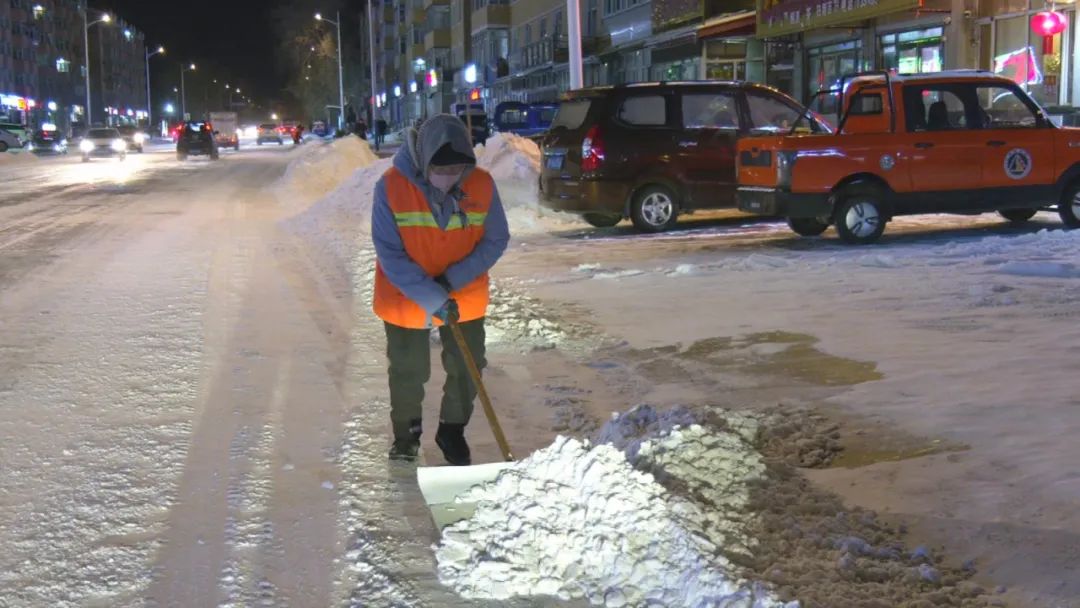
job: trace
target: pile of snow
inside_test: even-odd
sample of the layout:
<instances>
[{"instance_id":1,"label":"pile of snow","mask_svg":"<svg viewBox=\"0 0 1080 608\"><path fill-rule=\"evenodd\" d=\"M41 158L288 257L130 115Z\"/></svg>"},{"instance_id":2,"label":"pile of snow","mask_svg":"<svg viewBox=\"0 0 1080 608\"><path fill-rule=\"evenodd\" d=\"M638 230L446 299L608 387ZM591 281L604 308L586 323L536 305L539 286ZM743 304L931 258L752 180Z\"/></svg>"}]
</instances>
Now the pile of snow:
<instances>
[{"instance_id":1,"label":"pile of snow","mask_svg":"<svg viewBox=\"0 0 1080 608\"><path fill-rule=\"evenodd\" d=\"M610 422L600 434L616 443L594 446L564 437L504 471L494 482L474 488L458 500L478 503L474 517L446 528L436 554L441 581L465 597L503 599L523 594L556 596L562 599L585 599L597 606L734 606L759 608L786 606L761 585L741 580L718 550L745 552L755 543L745 535L750 483L764 475L764 464L749 442L756 429L737 420L730 431L694 424L685 427L671 424L692 419L684 411L662 418L650 409L639 409ZM688 489L674 496L653 475ZM629 458L617 445L621 443L633 455Z\"/></svg>"},{"instance_id":2,"label":"pile of snow","mask_svg":"<svg viewBox=\"0 0 1080 608\"><path fill-rule=\"evenodd\" d=\"M573 218L539 207L539 180L541 165L541 151L534 141L509 133L497 133L482 144L476 146L477 165L490 173L495 181L513 233L532 232L567 223L576 223Z\"/></svg>"},{"instance_id":3,"label":"pile of snow","mask_svg":"<svg viewBox=\"0 0 1080 608\"><path fill-rule=\"evenodd\" d=\"M365 140L352 136L348 136L323 145L314 142L308 147L303 148L305 153L290 162L284 174L277 184L277 193L282 202L294 208L302 208L314 201L323 198L337 189L341 184L358 170L372 165L378 158Z\"/></svg>"},{"instance_id":4,"label":"pile of snow","mask_svg":"<svg viewBox=\"0 0 1080 608\"><path fill-rule=\"evenodd\" d=\"M0 164L6 165L25 164L32 164L41 160L34 154L29 152L16 152L10 151L6 153L0 153Z\"/></svg>"}]
</instances>

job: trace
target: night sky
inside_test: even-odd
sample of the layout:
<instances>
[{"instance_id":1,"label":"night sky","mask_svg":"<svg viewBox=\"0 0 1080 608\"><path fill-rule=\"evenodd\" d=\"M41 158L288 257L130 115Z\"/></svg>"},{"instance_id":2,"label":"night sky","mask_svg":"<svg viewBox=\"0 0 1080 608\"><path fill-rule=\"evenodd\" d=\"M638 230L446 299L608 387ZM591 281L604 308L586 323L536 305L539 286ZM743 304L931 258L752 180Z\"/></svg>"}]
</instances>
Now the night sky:
<instances>
[{"instance_id":1,"label":"night sky","mask_svg":"<svg viewBox=\"0 0 1080 608\"><path fill-rule=\"evenodd\" d=\"M90 0L90 10L107 10L131 23L135 28L145 33L148 48L165 45L167 54L151 59L152 78L155 82L155 89L171 88L178 76L180 62L194 62L203 72L198 76L224 79L241 87L245 95L254 92L253 101L263 102L275 96L281 87L281 76L275 72L276 41L270 18L270 10L276 3L272 0L184 0L180 2L164 2L160 0Z\"/></svg>"}]
</instances>

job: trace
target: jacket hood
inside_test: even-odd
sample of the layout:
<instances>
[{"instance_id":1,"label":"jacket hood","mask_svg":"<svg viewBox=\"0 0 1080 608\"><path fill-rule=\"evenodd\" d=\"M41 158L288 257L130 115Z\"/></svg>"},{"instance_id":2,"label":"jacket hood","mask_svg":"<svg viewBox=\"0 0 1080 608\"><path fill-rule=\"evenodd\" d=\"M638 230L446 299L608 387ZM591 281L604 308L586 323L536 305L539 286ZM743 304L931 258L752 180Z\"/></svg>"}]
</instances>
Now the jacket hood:
<instances>
[{"instance_id":1,"label":"jacket hood","mask_svg":"<svg viewBox=\"0 0 1080 608\"><path fill-rule=\"evenodd\" d=\"M448 114L440 114L427 119L418 130L411 128L405 131L405 141L394 157L394 167L416 185L426 191L430 186L426 178L427 170L434 155L443 145L450 144L455 151L470 158L474 167L476 159L465 124L460 119Z\"/></svg>"}]
</instances>

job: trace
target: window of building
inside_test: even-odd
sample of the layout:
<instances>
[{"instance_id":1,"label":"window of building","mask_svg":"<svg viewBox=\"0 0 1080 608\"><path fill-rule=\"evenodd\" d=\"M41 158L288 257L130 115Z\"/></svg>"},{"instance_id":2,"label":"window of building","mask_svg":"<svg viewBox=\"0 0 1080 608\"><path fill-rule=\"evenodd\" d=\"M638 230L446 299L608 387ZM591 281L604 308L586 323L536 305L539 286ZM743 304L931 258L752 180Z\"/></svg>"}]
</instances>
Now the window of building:
<instances>
[{"instance_id":1,"label":"window of building","mask_svg":"<svg viewBox=\"0 0 1080 608\"><path fill-rule=\"evenodd\" d=\"M541 40L545 38L547 34L547 17L541 17L539 24L539 37Z\"/></svg>"},{"instance_id":2,"label":"window of building","mask_svg":"<svg viewBox=\"0 0 1080 608\"><path fill-rule=\"evenodd\" d=\"M938 27L885 35L880 38L881 44L882 69L891 70L901 74L926 73L938 72L942 70L944 49L943 28Z\"/></svg>"},{"instance_id":3,"label":"window of building","mask_svg":"<svg viewBox=\"0 0 1080 608\"><path fill-rule=\"evenodd\" d=\"M660 95L641 95L627 98L621 103L617 112L617 118L621 121L631 125L640 126L664 126L667 122L667 98Z\"/></svg>"},{"instance_id":4,"label":"window of building","mask_svg":"<svg viewBox=\"0 0 1080 608\"><path fill-rule=\"evenodd\" d=\"M683 119L683 127L690 129L737 129L739 121L737 108L734 96L728 93L702 93L698 94L683 94L681 104Z\"/></svg>"},{"instance_id":5,"label":"window of building","mask_svg":"<svg viewBox=\"0 0 1080 608\"><path fill-rule=\"evenodd\" d=\"M553 19L552 26L552 34L557 37L560 36L563 29L563 11L559 9L556 13Z\"/></svg>"},{"instance_id":6,"label":"window of building","mask_svg":"<svg viewBox=\"0 0 1080 608\"><path fill-rule=\"evenodd\" d=\"M524 44L527 45L532 43L532 29L531 25L526 25L524 29Z\"/></svg>"},{"instance_id":7,"label":"window of building","mask_svg":"<svg viewBox=\"0 0 1080 608\"><path fill-rule=\"evenodd\" d=\"M586 15L585 34L589 37L594 37L598 34L596 30L598 21L598 0L588 0L588 6ZM560 15L560 23L562 21Z\"/></svg>"},{"instance_id":8,"label":"window of building","mask_svg":"<svg viewBox=\"0 0 1080 608\"><path fill-rule=\"evenodd\" d=\"M71 63L63 58L58 58L56 61L56 68L57 72L64 73L69 73L70 69Z\"/></svg>"}]
</instances>

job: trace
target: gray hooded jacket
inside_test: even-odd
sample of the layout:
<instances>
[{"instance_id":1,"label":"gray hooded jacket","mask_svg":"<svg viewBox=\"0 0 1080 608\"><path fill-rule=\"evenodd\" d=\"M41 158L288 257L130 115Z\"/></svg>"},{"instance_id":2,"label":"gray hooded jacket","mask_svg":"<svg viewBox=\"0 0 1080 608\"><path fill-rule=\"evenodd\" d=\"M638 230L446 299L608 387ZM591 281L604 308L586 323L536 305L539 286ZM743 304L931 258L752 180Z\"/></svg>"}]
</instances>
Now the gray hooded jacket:
<instances>
[{"instance_id":1,"label":"gray hooded jacket","mask_svg":"<svg viewBox=\"0 0 1080 608\"><path fill-rule=\"evenodd\" d=\"M422 192L439 227L445 230L454 214L460 214L462 221L468 220L458 204L463 194L457 186L446 195L427 181L427 170L434 155L444 144L451 144L454 150L475 160L465 125L454 116L443 114L432 117L417 130L410 129L407 133L407 141L396 154L393 161L394 167ZM379 263L390 282L431 315L445 304L450 294L407 255L387 197L384 179L380 179L375 188L372 216L372 237ZM509 241L509 228L497 189L493 183L493 199L484 223L484 236L468 256L451 264L444 275L454 290L467 285L493 267L505 250Z\"/></svg>"}]
</instances>

